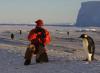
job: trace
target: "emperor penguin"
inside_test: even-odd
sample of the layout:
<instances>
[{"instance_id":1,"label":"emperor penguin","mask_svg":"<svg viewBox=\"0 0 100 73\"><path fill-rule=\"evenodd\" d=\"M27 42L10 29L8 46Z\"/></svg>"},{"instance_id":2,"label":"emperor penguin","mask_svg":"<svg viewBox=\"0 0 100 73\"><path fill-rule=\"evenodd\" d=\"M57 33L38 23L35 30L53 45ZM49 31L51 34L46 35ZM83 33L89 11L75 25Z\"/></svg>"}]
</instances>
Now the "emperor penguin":
<instances>
[{"instance_id":1,"label":"emperor penguin","mask_svg":"<svg viewBox=\"0 0 100 73\"><path fill-rule=\"evenodd\" d=\"M90 62L93 60L94 60L95 47L95 44L92 38L91 36L90 38L90 36L86 34L83 34L79 37L82 38L83 44L84 50L85 48L86 53L88 56L87 61Z\"/></svg>"}]
</instances>

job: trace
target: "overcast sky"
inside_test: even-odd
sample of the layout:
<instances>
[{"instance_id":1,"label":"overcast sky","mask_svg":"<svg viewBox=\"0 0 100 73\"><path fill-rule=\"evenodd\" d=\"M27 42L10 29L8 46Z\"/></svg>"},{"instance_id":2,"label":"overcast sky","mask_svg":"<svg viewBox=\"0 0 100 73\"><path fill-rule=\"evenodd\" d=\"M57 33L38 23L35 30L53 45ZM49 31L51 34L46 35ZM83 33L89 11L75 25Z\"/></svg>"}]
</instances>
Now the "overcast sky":
<instances>
[{"instance_id":1,"label":"overcast sky","mask_svg":"<svg viewBox=\"0 0 100 73\"><path fill-rule=\"evenodd\" d=\"M80 7L81 6L81 2L90 1L97 1L95 0L0 0L0 23L32 23L36 20L38 19L42 19L46 22L45 23L51 24L49 23L72 23L76 22L77 15ZM99 1L100 1L100 0L97 0Z\"/></svg>"}]
</instances>

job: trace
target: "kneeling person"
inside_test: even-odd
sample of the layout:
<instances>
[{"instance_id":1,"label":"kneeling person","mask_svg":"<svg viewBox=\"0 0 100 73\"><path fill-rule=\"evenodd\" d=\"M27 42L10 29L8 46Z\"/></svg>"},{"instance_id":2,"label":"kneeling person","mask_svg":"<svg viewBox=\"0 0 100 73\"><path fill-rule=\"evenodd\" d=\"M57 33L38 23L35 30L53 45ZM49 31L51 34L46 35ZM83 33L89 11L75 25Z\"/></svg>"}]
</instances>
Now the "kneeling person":
<instances>
[{"instance_id":1,"label":"kneeling person","mask_svg":"<svg viewBox=\"0 0 100 73\"><path fill-rule=\"evenodd\" d=\"M30 31L30 33L29 32L28 39L31 42L32 45L34 45L35 48L35 50L33 54L36 54L36 63L41 63L41 62L48 62L48 56L47 56L47 52L46 52L45 46L46 46L46 44L49 44L50 43L50 35L49 32L41 26L43 26L44 23L43 22L41 19L38 20L34 22L36 23L36 27ZM31 63L31 61L27 61L27 58L25 58L25 63L24 63L26 66L27 62L30 62L28 63L29 64ZM30 59L31 60L32 57ZM25 54L28 55L28 54ZM27 51L27 50L26 51ZM31 56L32 56L32 55Z\"/></svg>"}]
</instances>

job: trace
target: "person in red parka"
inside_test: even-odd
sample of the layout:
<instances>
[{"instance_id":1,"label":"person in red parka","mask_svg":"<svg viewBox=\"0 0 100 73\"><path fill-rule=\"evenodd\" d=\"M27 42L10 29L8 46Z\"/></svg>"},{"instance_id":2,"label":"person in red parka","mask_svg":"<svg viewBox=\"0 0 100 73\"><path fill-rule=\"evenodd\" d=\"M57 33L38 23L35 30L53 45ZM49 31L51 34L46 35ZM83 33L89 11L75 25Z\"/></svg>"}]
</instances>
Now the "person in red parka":
<instances>
[{"instance_id":1,"label":"person in red parka","mask_svg":"<svg viewBox=\"0 0 100 73\"><path fill-rule=\"evenodd\" d=\"M36 54L36 63L48 62L48 58L45 46L50 43L50 34L44 27L43 29L44 24L43 20L39 19L40 20L35 21L36 25L36 27L29 32L28 39L31 43L28 47L25 54L25 60L24 65L29 65L31 62L32 54Z\"/></svg>"}]
</instances>

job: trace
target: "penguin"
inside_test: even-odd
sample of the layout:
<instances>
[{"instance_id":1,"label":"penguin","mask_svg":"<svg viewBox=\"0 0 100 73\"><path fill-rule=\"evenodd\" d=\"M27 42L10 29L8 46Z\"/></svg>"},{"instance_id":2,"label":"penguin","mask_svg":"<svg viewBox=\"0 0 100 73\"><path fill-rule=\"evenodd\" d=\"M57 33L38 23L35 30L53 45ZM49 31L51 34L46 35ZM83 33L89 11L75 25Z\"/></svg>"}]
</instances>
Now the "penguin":
<instances>
[{"instance_id":1,"label":"penguin","mask_svg":"<svg viewBox=\"0 0 100 73\"><path fill-rule=\"evenodd\" d=\"M83 47L85 50L88 56L89 57L85 60L89 62L90 62L94 60L95 47L95 42L94 44L93 38L86 34L83 34L79 37L82 38L83 43Z\"/></svg>"},{"instance_id":2,"label":"penguin","mask_svg":"<svg viewBox=\"0 0 100 73\"><path fill-rule=\"evenodd\" d=\"M11 33L11 37L12 41L14 39L14 35L15 34Z\"/></svg>"}]
</instances>

